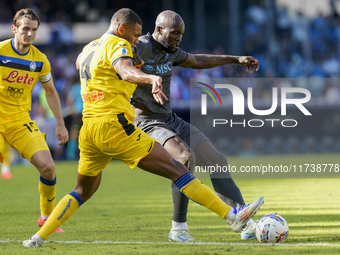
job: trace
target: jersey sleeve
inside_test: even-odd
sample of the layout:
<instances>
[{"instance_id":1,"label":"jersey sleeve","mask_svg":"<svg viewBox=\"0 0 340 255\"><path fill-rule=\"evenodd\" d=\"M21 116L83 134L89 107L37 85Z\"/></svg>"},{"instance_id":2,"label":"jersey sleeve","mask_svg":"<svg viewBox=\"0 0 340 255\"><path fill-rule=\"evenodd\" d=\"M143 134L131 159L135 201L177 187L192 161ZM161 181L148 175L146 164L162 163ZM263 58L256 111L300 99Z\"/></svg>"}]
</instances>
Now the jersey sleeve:
<instances>
[{"instance_id":1,"label":"jersey sleeve","mask_svg":"<svg viewBox=\"0 0 340 255\"><path fill-rule=\"evenodd\" d=\"M178 49L177 52L176 59L175 57L174 64L172 65L176 66L180 65L182 63L188 58L188 54L187 52L180 49Z\"/></svg>"},{"instance_id":2,"label":"jersey sleeve","mask_svg":"<svg viewBox=\"0 0 340 255\"><path fill-rule=\"evenodd\" d=\"M125 41L120 41L116 44L112 44L108 49L107 56L108 59L112 65L113 66L119 59L124 58L133 58L133 54L131 46L128 42L124 40Z\"/></svg>"},{"instance_id":3,"label":"jersey sleeve","mask_svg":"<svg viewBox=\"0 0 340 255\"><path fill-rule=\"evenodd\" d=\"M50 63L45 54L43 54L43 66L41 70L39 78L43 76L44 76L48 75L51 71L51 67Z\"/></svg>"}]
</instances>

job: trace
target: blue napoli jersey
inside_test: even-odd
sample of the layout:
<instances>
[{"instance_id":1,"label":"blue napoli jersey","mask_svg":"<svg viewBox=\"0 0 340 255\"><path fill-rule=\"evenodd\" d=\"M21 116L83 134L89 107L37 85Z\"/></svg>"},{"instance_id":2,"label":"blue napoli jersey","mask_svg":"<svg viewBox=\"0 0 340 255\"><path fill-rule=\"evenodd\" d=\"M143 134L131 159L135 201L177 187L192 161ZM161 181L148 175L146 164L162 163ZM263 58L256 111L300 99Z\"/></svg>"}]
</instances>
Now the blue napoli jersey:
<instances>
[{"instance_id":1,"label":"blue napoli jersey","mask_svg":"<svg viewBox=\"0 0 340 255\"><path fill-rule=\"evenodd\" d=\"M168 101L165 100L163 105L156 102L151 92L152 90L152 85L147 85L137 86L131 101L133 105L134 100L135 101L145 106L151 111L155 113L171 113L172 111L170 104L170 86L171 82L172 70L173 66L179 65L185 61L188 57L188 53L178 48L175 52L171 53L164 51L159 45L153 38L151 34L147 33L149 34L140 37L139 42L136 46L137 52L144 62L145 62L141 69L144 73L160 76L163 80L162 82L163 90L164 94L168 97Z\"/></svg>"}]
</instances>

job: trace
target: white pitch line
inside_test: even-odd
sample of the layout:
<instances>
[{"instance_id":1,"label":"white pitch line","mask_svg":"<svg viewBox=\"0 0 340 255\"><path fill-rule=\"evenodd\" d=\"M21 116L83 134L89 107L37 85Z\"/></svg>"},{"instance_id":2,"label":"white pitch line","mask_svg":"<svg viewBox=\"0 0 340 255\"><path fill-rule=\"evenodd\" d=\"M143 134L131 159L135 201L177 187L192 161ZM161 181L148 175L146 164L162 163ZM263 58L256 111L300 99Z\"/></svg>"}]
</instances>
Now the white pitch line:
<instances>
[{"instance_id":1,"label":"white pitch line","mask_svg":"<svg viewBox=\"0 0 340 255\"><path fill-rule=\"evenodd\" d=\"M46 241L46 243L53 242L53 243L76 244L147 244L155 245L164 244L169 244L174 245L178 244L183 245L217 245L240 246L261 246L265 245L274 246L272 245L279 246L285 246L289 247L300 246L313 246L336 247L340 247L340 244L320 243L299 243L295 244L283 243L271 244L265 243L267 244L261 243L234 243L212 242L205 242L183 243L161 242L154 242L132 241L90 241L88 242L84 241L80 241L74 240L76 241ZM18 242L22 242L24 241L16 240L0 240L0 243Z\"/></svg>"}]
</instances>

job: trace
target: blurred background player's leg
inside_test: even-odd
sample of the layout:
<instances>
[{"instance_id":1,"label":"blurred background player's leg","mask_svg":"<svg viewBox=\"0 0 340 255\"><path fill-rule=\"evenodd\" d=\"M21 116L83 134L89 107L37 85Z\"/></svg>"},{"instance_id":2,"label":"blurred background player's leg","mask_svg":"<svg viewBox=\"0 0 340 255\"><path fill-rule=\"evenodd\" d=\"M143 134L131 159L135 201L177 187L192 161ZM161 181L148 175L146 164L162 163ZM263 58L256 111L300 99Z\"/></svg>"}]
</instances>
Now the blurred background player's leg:
<instances>
[{"instance_id":1,"label":"blurred background player's leg","mask_svg":"<svg viewBox=\"0 0 340 255\"><path fill-rule=\"evenodd\" d=\"M11 160L11 150L8 144L5 142L3 151L2 152L3 158L3 162L1 165L1 178L4 179L12 179L13 177L13 175L10 170Z\"/></svg>"}]
</instances>

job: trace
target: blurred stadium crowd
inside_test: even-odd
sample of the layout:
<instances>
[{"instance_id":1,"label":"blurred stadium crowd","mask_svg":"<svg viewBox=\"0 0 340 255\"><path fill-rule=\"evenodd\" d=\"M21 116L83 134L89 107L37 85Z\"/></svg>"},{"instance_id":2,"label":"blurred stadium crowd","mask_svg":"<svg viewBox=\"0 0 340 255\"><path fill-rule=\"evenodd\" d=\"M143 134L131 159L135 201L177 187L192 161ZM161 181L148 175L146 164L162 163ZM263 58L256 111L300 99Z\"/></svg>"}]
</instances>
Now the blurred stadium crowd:
<instances>
[{"instance_id":1,"label":"blurred stadium crowd","mask_svg":"<svg viewBox=\"0 0 340 255\"><path fill-rule=\"evenodd\" d=\"M338 78L340 74L340 18L334 7L331 14L327 15L320 13L313 17L308 17L301 13L282 6L274 6L270 11L266 6L266 0L243 0L239 8L239 31L232 31L232 35L221 32L226 40L237 32L240 41L240 52L235 53L230 51L226 45L215 45L210 49L198 49L190 46L191 35L192 23L188 22L187 31L184 35L182 47L185 51L194 52L236 55L251 55L260 60L260 68L259 72L252 74L245 72L245 68L233 65L219 67L207 70L195 70L175 67L173 71L171 97L174 109L188 109L190 96L190 78L258 77L263 78L298 78L302 77L319 78L305 86L312 94L312 98L318 99L320 107L324 105L339 109L340 103L340 84L323 78ZM150 8L151 0L140 1L130 0L128 5L122 0L113 1L101 0L60 0L56 1L34 0L1 0L0 5L0 23L10 23L16 11L21 8L29 7L35 10L43 23L47 23L53 27L49 36L49 43L44 45L36 45L50 60L56 88L60 95L65 121L70 134L70 140L65 147L58 146L54 134L55 122L42 93L44 93L39 83L33 91L32 117L37 121L41 130L47 134L47 141L56 160L77 159L78 155L77 141L81 120L82 103L80 95L80 87L78 73L75 67L75 60L85 43L73 42L72 27L73 22L108 22L113 12L122 7L129 7L135 10L142 18L147 28L144 32L152 32L154 20L161 8ZM289 140L278 135L268 138L260 136L250 137L237 136L225 138L224 147L229 143L230 147L223 152L235 155L248 154L328 152L340 152L340 135L338 129L330 135L325 133L325 137L318 137L308 136L307 142L293 146L297 141L305 141L305 138ZM254 96L259 99L267 99L271 94L271 88L258 86L255 90ZM340 115L335 115L334 125L340 126ZM176 9L178 1L171 1L175 10L181 15L181 11ZM308 144L314 144L314 151L308 151ZM220 33L214 36L221 37ZM246 86L241 89L246 91ZM332 146L326 150L326 146Z\"/></svg>"}]
</instances>

